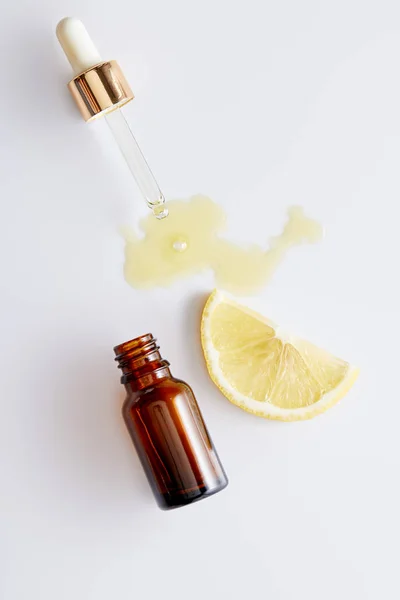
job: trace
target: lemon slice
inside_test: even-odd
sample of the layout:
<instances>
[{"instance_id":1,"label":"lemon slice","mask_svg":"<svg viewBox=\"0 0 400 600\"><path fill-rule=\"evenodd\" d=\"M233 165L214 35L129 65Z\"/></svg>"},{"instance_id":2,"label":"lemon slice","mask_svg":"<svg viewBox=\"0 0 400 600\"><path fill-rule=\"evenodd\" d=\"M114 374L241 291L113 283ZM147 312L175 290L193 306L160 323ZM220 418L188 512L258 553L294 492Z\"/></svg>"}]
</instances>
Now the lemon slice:
<instances>
[{"instance_id":1,"label":"lemon slice","mask_svg":"<svg viewBox=\"0 0 400 600\"><path fill-rule=\"evenodd\" d=\"M202 344L208 370L213 381L227 398L242 409L262 417L287 421L308 419L320 414L332 406L347 393L357 377L359 371L355 367L304 340L283 334L275 324L257 313L236 303L227 295L215 290L208 299L202 317L201 332Z\"/></svg>"}]
</instances>

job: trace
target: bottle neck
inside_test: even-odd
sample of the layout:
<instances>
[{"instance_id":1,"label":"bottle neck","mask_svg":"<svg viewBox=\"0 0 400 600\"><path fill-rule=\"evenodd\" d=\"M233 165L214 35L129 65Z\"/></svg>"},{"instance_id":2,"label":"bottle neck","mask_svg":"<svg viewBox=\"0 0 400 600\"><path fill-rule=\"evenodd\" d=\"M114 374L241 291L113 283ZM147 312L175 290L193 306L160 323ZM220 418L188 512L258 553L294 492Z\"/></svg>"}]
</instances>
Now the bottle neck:
<instances>
[{"instance_id":1,"label":"bottle neck","mask_svg":"<svg viewBox=\"0 0 400 600\"><path fill-rule=\"evenodd\" d=\"M159 348L152 334L147 334L126 342L115 347L114 351L116 355L115 359L118 363L118 367L122 370L121 382L127 387L129 391L136 391L144 389L153 385L162 379L171 377L171 373L169 367L169 362L163 359L159 352Z\"/></svg>"}]
</instances>

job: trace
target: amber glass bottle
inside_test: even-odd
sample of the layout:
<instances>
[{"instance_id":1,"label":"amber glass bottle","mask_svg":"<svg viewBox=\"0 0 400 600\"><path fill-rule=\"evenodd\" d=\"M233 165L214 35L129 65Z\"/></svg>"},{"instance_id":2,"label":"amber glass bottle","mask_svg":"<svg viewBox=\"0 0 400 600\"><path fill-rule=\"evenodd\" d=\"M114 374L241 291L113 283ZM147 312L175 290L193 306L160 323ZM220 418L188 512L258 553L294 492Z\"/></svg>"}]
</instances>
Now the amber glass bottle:
<instances>
[{"instance_id":1,"label":"amber glass bottle","mask_svg":"<svg viewBox=\"0 0 400 600\"><path fill-rule=\"evenodd\" d=\"M150 333L114 347L116 357L123 374L121 380L127 391L127 397L123 406L123 416L158 504L164 510L182 506L212 495L226 487L228 480L214 448L191 388L185 383L172 377L168 362L162 359L155 339Z\"/></svg>"}]
</instances>

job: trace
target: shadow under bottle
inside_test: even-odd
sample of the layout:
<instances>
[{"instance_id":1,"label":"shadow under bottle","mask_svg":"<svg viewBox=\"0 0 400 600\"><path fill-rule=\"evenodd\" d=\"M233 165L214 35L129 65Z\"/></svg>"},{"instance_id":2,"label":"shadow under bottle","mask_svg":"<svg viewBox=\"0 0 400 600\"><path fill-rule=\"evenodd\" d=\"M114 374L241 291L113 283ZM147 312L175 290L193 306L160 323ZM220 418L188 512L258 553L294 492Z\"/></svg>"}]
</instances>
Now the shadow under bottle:
<instances>
[{"instance_id":1,"label":"shadow under bottle","mask_svg":"<svg viewBox=\"0 0 400 600\"><path fill-rule=\"evenodd\" d=\"M168 362L162 359L156 341L150 333L114 347L116 358L123 373L121 380L127 391L127 396L122 409L124 419L133 442L135 446L159 507L165 510L182 506L212 495L226 487L228 480L209 435L192 390L186 383L172 377Z\"/></svg>"}]
</instances>

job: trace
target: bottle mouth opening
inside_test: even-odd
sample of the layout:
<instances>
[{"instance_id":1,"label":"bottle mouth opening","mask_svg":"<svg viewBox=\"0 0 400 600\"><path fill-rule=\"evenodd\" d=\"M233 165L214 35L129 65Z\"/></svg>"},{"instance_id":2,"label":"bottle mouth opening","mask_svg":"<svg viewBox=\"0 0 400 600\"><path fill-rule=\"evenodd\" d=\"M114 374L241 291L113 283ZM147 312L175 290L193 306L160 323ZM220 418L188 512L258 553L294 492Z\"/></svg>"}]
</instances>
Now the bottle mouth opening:
<instances>
[{"instance_id":1,"label":"bottle mouth opening","mask_svg":"<svg viewBox=\"0 0 400 600\"><path fill-rule=\"evenodd\" d=\"M156 340L150 332L127 341L118 345L114 347L114 351L116 356L115 360L119 361L125 357L133 358L136 356L141 355L149 350L154 350L159 348L156 344Z\"/></svg>"}]
</instances>

